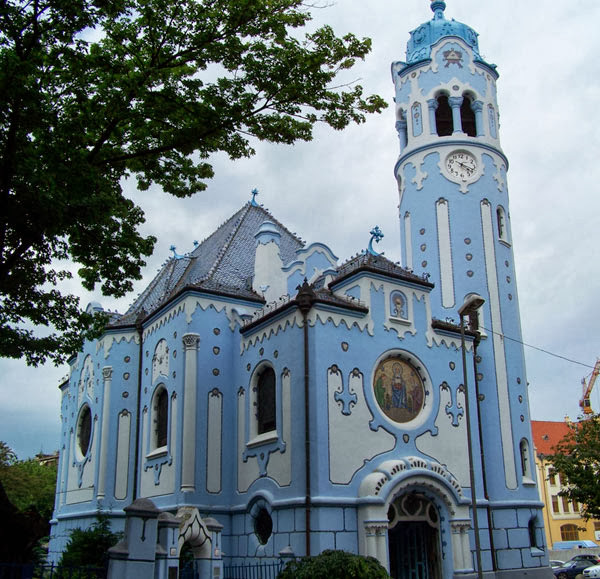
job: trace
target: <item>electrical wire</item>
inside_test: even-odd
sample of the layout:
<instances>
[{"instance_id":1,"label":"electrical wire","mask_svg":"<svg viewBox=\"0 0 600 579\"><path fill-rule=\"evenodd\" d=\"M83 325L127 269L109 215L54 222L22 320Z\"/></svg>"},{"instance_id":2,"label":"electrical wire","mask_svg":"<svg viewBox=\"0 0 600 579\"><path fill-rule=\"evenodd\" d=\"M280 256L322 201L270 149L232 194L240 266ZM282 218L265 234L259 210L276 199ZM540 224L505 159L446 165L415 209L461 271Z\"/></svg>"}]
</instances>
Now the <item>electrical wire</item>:
<instances>
[{"instance_id":1,"label":"electrical wire","mask_svg":"<svg viewBox=\"0 0 600 579\"><path fill-rule=\"evenodd\" d=\"M499 336L504 339L512 341L544 353L557 358L579 365L583 366L587 368L594 369L594 366L589 364L580 362L564 356L560 355L539 347L528 344L522 341L515 338L510 337L482 326L482 329L488 332Z\"/></svg>"}]
</instances>

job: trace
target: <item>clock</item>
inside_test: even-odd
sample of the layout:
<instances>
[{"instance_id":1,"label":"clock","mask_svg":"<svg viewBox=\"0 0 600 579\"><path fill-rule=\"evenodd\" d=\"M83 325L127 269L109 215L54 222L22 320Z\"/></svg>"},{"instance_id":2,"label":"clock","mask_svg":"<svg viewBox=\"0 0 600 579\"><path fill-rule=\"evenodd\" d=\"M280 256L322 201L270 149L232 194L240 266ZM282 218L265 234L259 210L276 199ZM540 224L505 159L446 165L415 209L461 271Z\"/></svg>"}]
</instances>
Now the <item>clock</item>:
<instances>
[{"instance_id":1,"label":"clock","mask_svg":"<svg viewBox=\"0 0 600 579\"><path fill-rule=\"evenodd\" d=\"M464 182L475 179L478 175L479 169L477 160L474 155L467 151L463 150L458 150L450 153L446 158L445 165L446 169L451 176Z\"/></svg>"}]
</instances>

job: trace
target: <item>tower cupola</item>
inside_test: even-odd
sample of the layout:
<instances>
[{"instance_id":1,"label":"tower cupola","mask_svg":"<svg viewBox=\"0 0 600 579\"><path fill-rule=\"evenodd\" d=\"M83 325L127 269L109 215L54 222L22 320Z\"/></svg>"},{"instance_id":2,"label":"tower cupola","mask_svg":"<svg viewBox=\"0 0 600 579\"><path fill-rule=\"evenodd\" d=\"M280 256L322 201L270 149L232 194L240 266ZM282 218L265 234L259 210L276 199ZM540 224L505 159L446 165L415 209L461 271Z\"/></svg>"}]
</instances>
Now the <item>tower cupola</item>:
<instances>
[{"instance_id":1,"label":"tower cupola","mask_svg":"<svg viewBox=\"0 0 600 579\"><path fill-rule=\"evenodd\" d=\"M410 39L407 45L407 64L412 64L431 58L431 47L444 37L454 36L463 40L472 49L475 60L482 60L479 53L478 40L478 34L470 27L453 19L447 20L444 14L446 3L440 0L432 0L431 5L431 9L434 14L433 19L421 25L410 33Z\"/></svg>"}]
</instances>

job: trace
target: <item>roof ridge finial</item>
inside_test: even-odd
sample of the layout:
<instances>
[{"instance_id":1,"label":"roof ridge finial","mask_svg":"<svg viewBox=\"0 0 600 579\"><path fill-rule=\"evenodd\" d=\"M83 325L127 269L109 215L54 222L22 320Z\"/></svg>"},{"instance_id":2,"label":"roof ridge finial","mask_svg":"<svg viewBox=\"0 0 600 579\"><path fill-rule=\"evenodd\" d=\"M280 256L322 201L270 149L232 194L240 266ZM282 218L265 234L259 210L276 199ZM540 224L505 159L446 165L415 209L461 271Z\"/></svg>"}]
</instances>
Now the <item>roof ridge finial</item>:
<instances>
[{"instance_id":1,"label":"roof ridge finial","mask_svg":"<svg viewBox=\"0 0 600 579\"><path fill-rule=\"evenodd\" d=\"M254 188L251 192L252 196L251 205L256 207L258 204L255 199L259 192L257 188Z\"/></svg>"},{"instance_id":2,"label":"roof ridge finial","mask_svg":"<svg viewBox=\"0 0 600 579\"><path fill-rule=\"evenodd\" d=\"M434 19L444 19L444 11L446 7L446 3L442 0L431 0L431 9L434 13Z\"/></svg>"}]
</instances>

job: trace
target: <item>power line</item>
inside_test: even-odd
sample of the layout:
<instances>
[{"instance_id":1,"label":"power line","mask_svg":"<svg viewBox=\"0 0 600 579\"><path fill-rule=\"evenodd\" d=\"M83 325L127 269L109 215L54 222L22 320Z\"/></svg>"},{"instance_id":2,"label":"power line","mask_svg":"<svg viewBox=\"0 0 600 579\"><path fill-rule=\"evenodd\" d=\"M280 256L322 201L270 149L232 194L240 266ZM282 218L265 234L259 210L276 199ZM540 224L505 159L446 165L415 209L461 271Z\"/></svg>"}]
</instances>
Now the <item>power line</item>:
<instances>
[{"instance_id":1,"label":"power line","mask_svg":"<svg viewBox=\"0 0 600 579\"><path fill-rule=\"evenodd\" d=\"M512 341L544 353L557 358L592 369L595 367L589 364L583 363L552 352L542 348L528 344L522 341L505 335L482 326L482 329L493 334L496 334L504 339Z\"/></svg>"}]
</instances>

